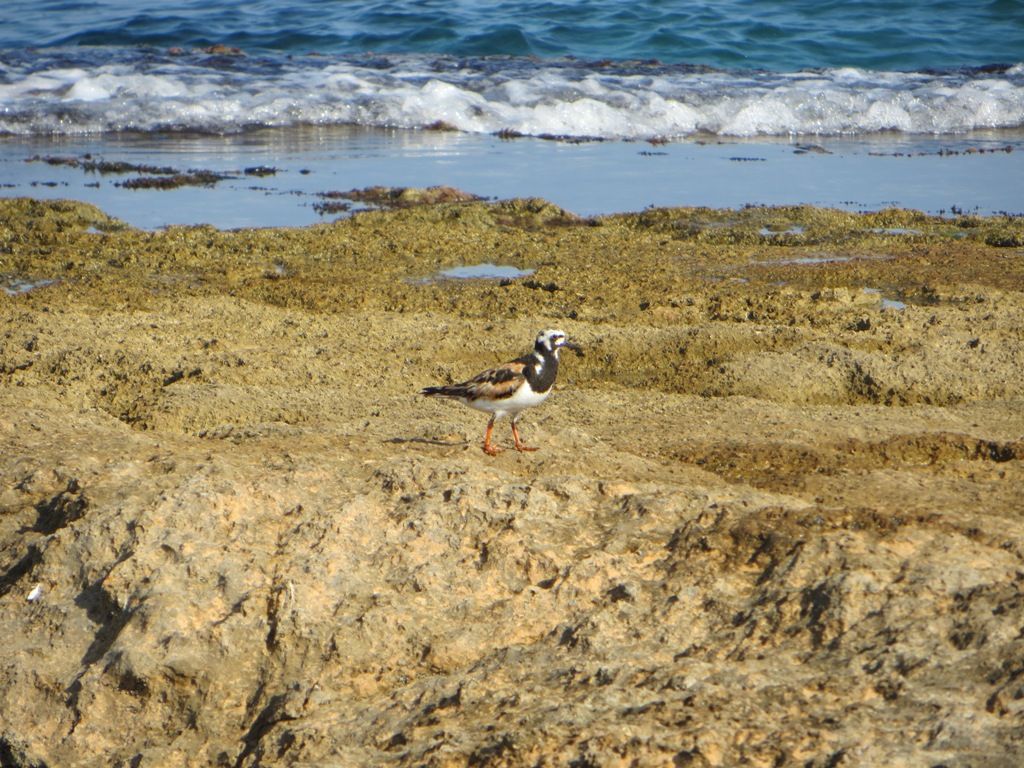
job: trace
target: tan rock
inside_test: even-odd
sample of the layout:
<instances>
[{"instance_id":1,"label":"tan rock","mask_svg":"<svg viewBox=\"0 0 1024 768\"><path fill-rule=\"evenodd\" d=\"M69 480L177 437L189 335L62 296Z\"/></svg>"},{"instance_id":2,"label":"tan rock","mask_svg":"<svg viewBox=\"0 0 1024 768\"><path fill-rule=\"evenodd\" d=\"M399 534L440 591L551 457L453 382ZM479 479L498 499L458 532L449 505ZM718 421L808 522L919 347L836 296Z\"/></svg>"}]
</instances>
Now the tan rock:
<instances>
[{"instance_id":1,"label":"tan rock","mask_svg":"<svg viewBox=\"0 0 1024 768\"><path fill-rule=\"evenodd\" d=\"M737 222L714 227L715 211L656 211L589 222L565 216L547 226L538 201L380 212L305 231L219 233L208 228L139 234L80 204L0 201L3 274L60 281L0 301L0 761L5 765L781 766L1021 764L1024 549L1024 385L1021 380L1024 262L986 243L986 221L958 240L914 213L914 239L884 238L885 258L807 261L825 248L881 253L871 217L798 209L726 213ZM555 393L520 426L538 453L483 455L481 414L417 397L418 387L520 354L540 327L558 324L585 347L583 358L566 354ZM418 282L440 268L475 260L506 261L538 272L518 281ZM806 234L766 246L756 216L801 224ZM863 301L861 287L891 286L908 304L900 311Z\"/></svg>"}]
</instances>

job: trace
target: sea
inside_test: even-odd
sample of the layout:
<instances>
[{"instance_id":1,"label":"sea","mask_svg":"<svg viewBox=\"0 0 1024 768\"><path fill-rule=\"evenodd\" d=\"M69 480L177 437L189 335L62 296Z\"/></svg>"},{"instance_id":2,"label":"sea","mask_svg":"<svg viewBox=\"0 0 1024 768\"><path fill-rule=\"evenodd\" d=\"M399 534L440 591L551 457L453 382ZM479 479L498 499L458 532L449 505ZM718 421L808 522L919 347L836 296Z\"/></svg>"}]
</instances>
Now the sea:
<instances>
[{"instance_id":1,"label":"sea","mask_svg":"<svg viewBox=\"0 0 1024 768\"><path fill-rule=\"evenodd\" d=\"M0 195L66 196L91 201L138 227L207 222L223 228L302 225L324 220L323 196L366 186L455 186L487 198L542 197L583 215L636 210L652 205L816 204L865 211L897 204L941 215L959 212L1024 214L1024 0L939 1L729 0L719 2L584 0L386 0L175 0L151 6L128 0L5 0L0 11ZM96 172L94 159L143 167L212 170L224 180L185 189L140 189L121 175Z\"/></svg>"}]
</instances>

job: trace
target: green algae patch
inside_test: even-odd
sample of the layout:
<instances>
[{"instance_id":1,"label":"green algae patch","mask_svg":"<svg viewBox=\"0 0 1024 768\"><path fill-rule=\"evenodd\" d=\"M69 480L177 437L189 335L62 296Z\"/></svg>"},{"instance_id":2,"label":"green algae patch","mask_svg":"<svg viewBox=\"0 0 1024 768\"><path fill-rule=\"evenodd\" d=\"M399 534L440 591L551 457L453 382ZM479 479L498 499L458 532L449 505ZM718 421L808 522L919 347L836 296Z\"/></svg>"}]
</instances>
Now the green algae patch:
<instances>
[{"instance_id":1,"label":"green algae patch","mask_svg":"<svg viewBox=\"0 0 1024 768\"><path fill-rule=\"evenodd\" d=\"M221 181L234 177L207 171L194 171L183 173L175 173L171 175L142 176L121 182L117 185L126 189L135 190L143 189L148 190L167 190L190 186L213 186Z\"/></svg>"},{"instance_id":2,"label":"green algae patch","mask_svg":"<svg viewBox=\"0 0 1024 768\"><path fill-rule=\"evenodd\" d=\"M447 186L442 185L427 188L393 187L375 186L362 189L355 189L344 192L324 193L329 197L341 197L354 201L387 208L405 208L423 205L434 205L446 203L479 201L481 197Z\"/></svg>"},{"instance_id":3,"label":"green algae patch","mask_svg":"<svg viewBox=\"0 0 1024 768\"><path fill-rule=\"evenodd\" d=\"M54 235L86 233L90 228L100 232L123 232L133 229L128 225L109 216L93 205L71 200L50 201L27 198L0 199L0 243L9 243L12 239L29 235L40 242Z\"/></svg>"},{"instance_id":4,"label":"green algae patch","mask_svg":"<svg viewBox=\"0 0 1024 768\"><path fill-rule=\"evenodd\" d=\"M250 229L224 232L208 226L170 228L159 232L137 231L81 202L0 200L0 271L11 276L61 281L47 290L67 293L68 299L102 309L112 306L149 306L158 301L190 295L235 297L258 303L326 312L375 311L439 311L462 317L489 318L528 315L605 322L628 320L651 325L667 325L715 316L783 317L789 311L772 297L789 290L806 296L823 289L878 290L894 301L926 290L949 298L970 292L969 285L1014 290L1024 285L1024 259L1017 258L1022 222L1004 217L948 220L902 209L860 214L801 206L734 210L679 208L583 219L542 200L454 202L367 211L336 222L299 229ZM496 263L531 273L528 281L430 281L445 270L477 263Z\"/></svg>"},{"instance_id":5,"label":"green algae patch","mask_svg":"<svg viewBox=\"0 0 1024 768\"><path fill-rule=\"evenodd\" d=\"M669 208L651 209L638 214L624 214L608 218L641 229L650 229L678 239L717 245L798 246L889 243L915 243L931 239L954 239L967 238L984 242L994 232L1024 233L1024 218L1003 216L995 217L961 216L954 220L926 215L920 211L892 208L870 213L856 213L810 206L789 206L773 207L752 206L737 210L725 210L702 208Z\"/></svg>"}]
</instances>

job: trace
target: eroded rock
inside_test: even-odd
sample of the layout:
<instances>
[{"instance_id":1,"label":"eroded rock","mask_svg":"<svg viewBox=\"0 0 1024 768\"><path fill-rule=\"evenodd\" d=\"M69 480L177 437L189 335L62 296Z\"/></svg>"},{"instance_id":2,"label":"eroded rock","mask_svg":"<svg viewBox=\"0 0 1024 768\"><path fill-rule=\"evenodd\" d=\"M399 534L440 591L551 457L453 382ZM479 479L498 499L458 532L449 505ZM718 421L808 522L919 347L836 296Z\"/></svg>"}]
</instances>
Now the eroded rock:
<instances>
[{"instance_id":1,"label":"eroded rock","mask_svg":"<svg viewBox=\"0 0 1024 768\"><path fill-rule=\"evenodd\" d=\"M800 209L742 212L672 211L548 225L537 202L376 212L311 230L224 233L205 228L136 233L77 203L1 202L5 274L60 280L3 299L0 369L0 757L4 765L546 765L1006 765L1021 763L1024 500L1020 261L986 243L988 220L975 221L970 238L950 238L943 223L911 212L861 217ZM540 327L556 323L587 348L585 357L566 356L555 394L521 421L536 454L483 455L481 414L417 397L419 387L520 354ZM519 281L422 281L424 273L481 258L535 270L536 290ZM788 230L788 216L805 228L785 245L765 244L760 227ZM859 257L827 262L810 258L823 247L852 249ZM892 236L870 230L910 223L922 234Z\"/></svg>"}]
</instances>

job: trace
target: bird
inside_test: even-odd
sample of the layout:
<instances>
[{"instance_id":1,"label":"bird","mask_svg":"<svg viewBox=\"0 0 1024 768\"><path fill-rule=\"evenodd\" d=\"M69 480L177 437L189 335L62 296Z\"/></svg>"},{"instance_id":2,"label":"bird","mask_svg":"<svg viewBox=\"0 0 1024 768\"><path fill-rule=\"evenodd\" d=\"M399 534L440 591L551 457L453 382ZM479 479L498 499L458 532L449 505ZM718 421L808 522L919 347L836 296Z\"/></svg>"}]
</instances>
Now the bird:
<instances>
[{"instance_id":1,"label":"bird","mask_svg":"<svg viewBox=\"0 0 1024 768\"><path fill-rule=\"evenodd\" d=\"M557 375L560 348L567 347L581 354L581 347L568 341L565 332L555 329L544 329L537 334L532 352L482 372L461 383L427 387L421 390L422 395L456 400L470 407L490 414L482 450L492 457L504 451L490 441L495 420L510 415L515 450L522 452L538 450L523 443L517 427L517 421L522 411L541 404L549 395Z\"/></svg>"}]
</instances>

